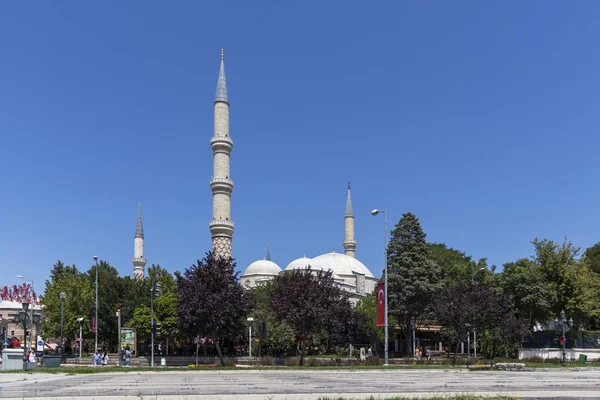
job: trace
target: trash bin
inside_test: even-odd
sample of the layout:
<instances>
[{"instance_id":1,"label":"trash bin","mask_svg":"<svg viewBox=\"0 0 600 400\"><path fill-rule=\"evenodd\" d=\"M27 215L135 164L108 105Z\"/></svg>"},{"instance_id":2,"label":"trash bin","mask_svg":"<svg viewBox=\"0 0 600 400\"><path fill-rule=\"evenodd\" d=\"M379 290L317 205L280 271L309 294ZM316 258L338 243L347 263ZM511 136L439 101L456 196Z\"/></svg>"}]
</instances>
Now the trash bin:
<instances>
[{"instance_id":1,"label":"trash bin","mask_svg":"<svg viewBox=\"0 0 600 400\"><path fill-rule=\"evenodd\" d=\"M45 368L56 368L60 367L62 356L60 355L44 355L42 359L42 366Z\"/></svg>"},{"instance_id":2,"label":"trash bin","mask_svg":"<svg viewBox=\"0 0 600 400\"><path fill-rule=\"evenodd\" d=\"M582 354L579 356L578 363L584 365L586 363L587 359L587 355L583 354Z\"/></svg>"}]
</instances>

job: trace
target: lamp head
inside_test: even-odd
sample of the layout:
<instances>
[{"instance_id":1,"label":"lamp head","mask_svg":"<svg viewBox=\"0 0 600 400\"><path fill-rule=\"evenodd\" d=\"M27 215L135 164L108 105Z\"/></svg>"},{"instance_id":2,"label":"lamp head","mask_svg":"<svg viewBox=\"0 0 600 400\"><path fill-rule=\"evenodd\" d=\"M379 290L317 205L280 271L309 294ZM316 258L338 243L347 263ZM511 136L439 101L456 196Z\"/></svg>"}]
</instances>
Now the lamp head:
<instances>
[{"instance_id":1,"label":"lamp head","mask_svg":"<svg viewBox=\"0 0 600 400\"><path fill-rule=\"evenodd\" d=\"M85 318L81 317L79 319L78 317L76 321L81 323L84 319Z\"/></svg>"},{"instance_id":2,"label":"lamp head","mask_svg":"<svg viewBox=\"0 0 600 400\"><path fill-rule=\"evenodd\" d=\"M570 327L573 327L574 322L572 318L570 318L568 322Z\"/></svg>"},{"instance_id":3,"label":"lamp head","mask_svg":"<svg viewBox=\"0 0 600 400\"><path fill-rule=\"evenodd\" d=\"M98 260L98 256L94 255L93 258L96 262Z\"/></svg>"},{"instance_id":4,"label":"lamp head","mask_svg":"<svg viewBox=\"0 0 600 400\"><path fill-rule=\"evenodd\" d=\"M65 292L61 292L60 294L60 298L64 300L66 298L66 294Z\"/></svg>"},{"instance_id":5,"label":"lamp head","mask_svg":"<svg viewBox=\"0 0 600 400\"><path fill-rule=\"evenodd\" d=\"M24 276L20 275L15 276L20 279L23 279L23 277Z\"/></svg>"},{"instance_id":6,"label":"lamp head","mask_svg":"<svg viewBox=\"0 0 600 400\"><path fill-rule=\"evenodd\" d=\"M374 208L371 212L371 215L374 216L378 215L380 211L381 210L375 209Z\"/></svg>"},{"instance_id":7,"label":"lamp head","mask_svg":"<svg viewBox=\"0 0 600 400\"><path fill-rule=\"evenodd\" d=\"M28 310L29 306L29 302L25 301L23 301L22 304L23 309L26 313Z\"/></svg>"},{"instance_id":8,"label":"lamp head","mask_svg":"<svg viewBox=\"0 0 600 400\"><path fill-rule=\"evenodd\" d=\"M254 320L254 318L252 317L248 317L247 320L249 322L253 322Z\"/></svg>"},{"instance_id":9,"label":"lamp head","mask_svg":"<svg viewBox=\"0 0 600 400\"><path fill-rule=\"evenodd\" d=\"M566 318L566 314L564 310L562 310L560 314L562 320L564 321Z\"/></svg>"}]
</instances>

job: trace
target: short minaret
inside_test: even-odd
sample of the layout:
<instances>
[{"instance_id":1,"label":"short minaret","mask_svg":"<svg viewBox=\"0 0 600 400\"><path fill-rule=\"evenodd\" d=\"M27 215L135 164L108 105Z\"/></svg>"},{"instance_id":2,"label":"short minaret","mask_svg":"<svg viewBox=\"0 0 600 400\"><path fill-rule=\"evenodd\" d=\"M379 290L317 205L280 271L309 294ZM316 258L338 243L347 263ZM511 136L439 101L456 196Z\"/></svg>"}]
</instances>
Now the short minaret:
<instances>
[{"instance_id":1,"label":"short minaret","mask_svg":"<svg viewBox=\"0 0 600 400\"><path fill-rule=\"evenodd\" d=\"M145 268L146 260L144 257L144 237L142 221L141 210L141 204L138 203L138 213L136 231L134 238L134 256L132 261L134 268L134 278L137 280L143 280L145 275Z\"/></svg>"},{"instance_id":2,"label":"short minaret","mask_svg":"<svg viewBox=\"0 0 600 400\"><path fill-rule=\"evenodd\" d=\"M270 245L269 243L268 245L268 249L266 257L266 260L271 261Z\"/></svg>"},{"instance_id":3,"label":"short minaret","mask_svg":"<svg viewBox=\"0 0 600 400\"><path fill-rule=\"evenodd\" d=\"M230 154L234 143L229 136L229 104L224 65L224 52L221 48L221 61L214 105L214 135L210 141L214 156L213 159L214 163L213 176L210 182L210 186L213 194L213 217L209 225L212 238L212 251L216 258L232 258L232 238L234 231L234 225L231 219L231 195L234 184L230 177Z\"/></svg>"},{"instance_id":4,"label":"short minaret","mask_svg":"<svg viewBox=\"0 0 600 400\"><path fill-rule=\"evenodd\" d=\"M343 246L345 250L345 254L352 257L355 257L356 240L355 242L354 238L354 217L351 198L351 186L349 180L348 185L348 192L346 205L344 223L345 221L345 238L343 242Z\"/></svg>"}]
</instances>

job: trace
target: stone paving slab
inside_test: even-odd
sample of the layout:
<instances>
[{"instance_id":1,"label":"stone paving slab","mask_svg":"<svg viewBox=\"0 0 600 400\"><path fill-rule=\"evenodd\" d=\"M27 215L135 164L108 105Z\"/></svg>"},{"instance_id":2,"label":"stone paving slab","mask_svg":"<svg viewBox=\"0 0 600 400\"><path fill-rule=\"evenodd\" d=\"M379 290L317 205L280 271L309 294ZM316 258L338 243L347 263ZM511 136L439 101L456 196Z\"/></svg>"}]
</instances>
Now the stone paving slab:
<instances>
[{"instance_id":1,"label":"stone paving slab","mask_svg":"<svg viewBox=\"0 0 600 400\"><path fill-rule=\"evenodd\" d=\"M246 370L242 371L173 371L109 373L70 375L33 374L25 376L26 380L14 380L0 384L0 399L22 398L65 399L81 398L86 399L145 399L258 400L315 399L322 397L364 398L373 395L380 397L402 396L424 396L465 393L487 395L514 395L529 398L600 398L600 371L577 371L561 370L530 372L494 371L417 370Z\"/></svg>"}]
</instances>

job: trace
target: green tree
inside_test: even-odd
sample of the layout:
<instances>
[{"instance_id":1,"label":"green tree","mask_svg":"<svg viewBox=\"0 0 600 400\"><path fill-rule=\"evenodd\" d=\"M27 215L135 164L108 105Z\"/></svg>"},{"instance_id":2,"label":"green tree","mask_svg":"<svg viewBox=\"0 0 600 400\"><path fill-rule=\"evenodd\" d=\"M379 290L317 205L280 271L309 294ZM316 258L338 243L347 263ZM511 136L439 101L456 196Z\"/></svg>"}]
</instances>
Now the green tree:
<instances>
[{"instance_id":1,"label":"green tree","mask_svg":"<svg viewBox=\"0 0 600 400\"><path fill-rule=\"evenodd\" d=\"M79 337L79 325L78 318L83 317L83 333L84 339L89 339L94 337L90 330L90 312L94 299L92 286L86 276L79 271L75 265L69 266L58 261L53 267L50 273L50 279L45 282L44 295L40 296L40 300L45 316L42 321L42 331L45 337L60 338L61 304L60 293L64 292L66 296L64 301L63 344L66 348L70 347L70 343Z\"/></svg>"},{"instance_id":2,"label":"green tree","mask_svg":"<svg viewBox=\"0 0 600 400\"><path fill-rule=\"evenodd\" d=\"M377 344L384 342L384 327L377 327L377 300L376 296L372 294L358 301L355 308L356 312L365 316L363 330L373 348L378 349ZM388 331L389 337L393 337L394 330L397 324L396 318L391 314L388 318Z\"/></svg>"},{"instance_id":3,"label":"green tree","mask_svg":"<svg viewBox=\"0 0 600 400\"><path fill-rule=\"evenodd\" d=\"M600 242L599 242L585 250L583 256L583 261L587 263L591 270L600 276Z\"/></svg>"},{"instance_id":4,"label":"green tree","mask_svg":"<svg viewBox=\"0 0 600 400\"><path fill-rule=\"evenodd\" d=\"M487 270L487 261L485 258L475 261L471 257L460 251L449 247L442 243L430 243L429 246L430 257L440 266L440 276L446 285L454 285L460 282L467 284L472 280L481 282L487 280L485 279L493 273ZM481 271L482 267L487 272Z\"/></svg>"},{"instance_id":5,"label":"green tree","mask_svg":"<svg viewBox=\"0 0 600 400\"><path fill-rule=\"evenodd\" d=\"M218 355L223 366L225 362L220 348L219 339L228 338L238 334L244 330L243 322L246 318L251 307L251 300L248 293L239 285L237 277L239 273L234 271L235 263L230 259L216 258L209 252L203 260L198 260L197 264L185 270L183 275L176 273L179 299L178 312L180 329L190 335L202 334L213 338Z\"/></svg>"},{"instance_id":6,"label":"green tree","mask_svg":"<svg viewBox=\"0 0 600 400\"><path fill-rule=\"evenodd\" d=\"M136 332L137 340L140 342L149 343L151 335L151 308L145 305L140 305L135 309L133 313L133 317L127 323L128 327L135 328Z\"/></svg>"},{"instance_id":7,"label":"green tree","mask_svg":"<svg viewBox=\"0 0 600 400\"><path fill-rule=\"evenodd\" d=\"M522 319L526 320L530 329L532 329L536 323L540 322L544 323L552 318L552 309L557 300L556 288L548 281L539 264L532 260L526 259L521 259L514 262L505 264L499 280L501 289L509 298L513 308Z\"/></svg>"},{"instance_id":8,"label":"green tree","mask_svg":"<svg viewBox=\"0 0 600 400\"><path fill-rule=\"evenodd\" d=\"M403 327L407 353L412 353L412 324L418 324L420 320L424 318L434 297L443 287L441 276L440 267L431 257L426 237L416 216L411 213L405 213L392 232L392 236L387 250L389 273L388 271L389 308L390 314L394 315Z\"/></svg>"}]
</instances>

